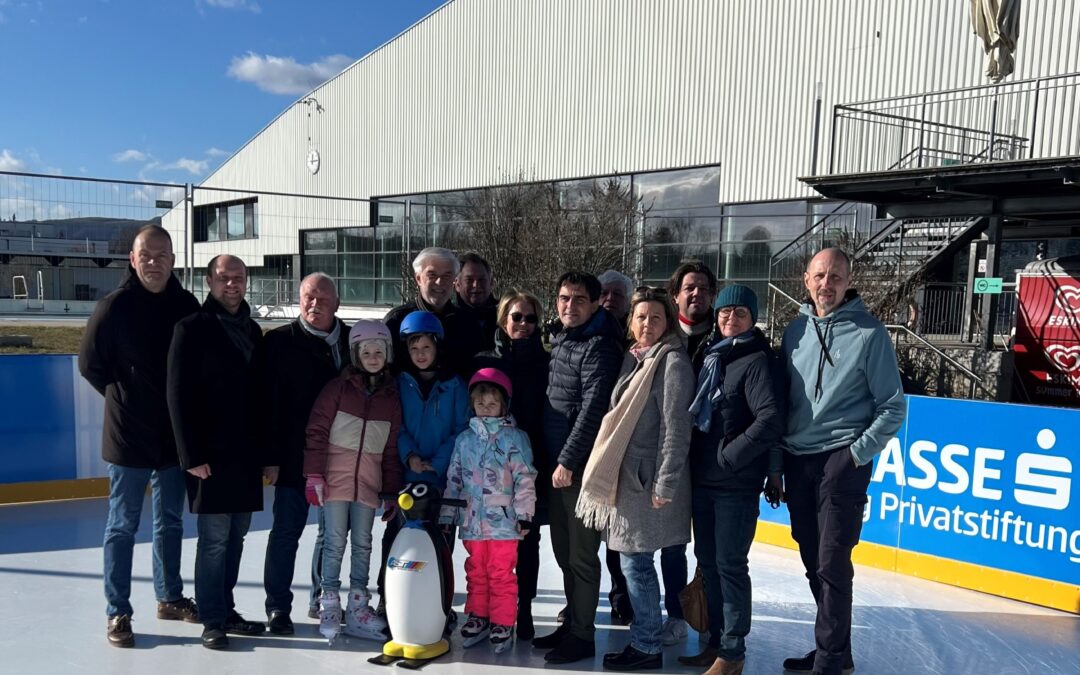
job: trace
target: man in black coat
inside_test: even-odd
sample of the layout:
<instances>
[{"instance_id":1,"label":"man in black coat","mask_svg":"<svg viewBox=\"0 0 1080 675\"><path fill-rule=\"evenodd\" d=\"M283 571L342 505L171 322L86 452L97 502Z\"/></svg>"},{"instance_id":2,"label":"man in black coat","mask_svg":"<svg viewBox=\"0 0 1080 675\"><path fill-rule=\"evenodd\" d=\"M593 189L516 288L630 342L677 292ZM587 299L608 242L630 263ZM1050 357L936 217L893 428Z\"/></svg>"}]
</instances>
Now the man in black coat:
<instances>
[{"instance_id":1,"label":"man in black coat","mask_svg":"<svg viewBox=\"0 0 1080 675\"><path fill-rule=\"evenodd\" d=\"M261 329L250 317L250 309L244 298L247 271L242 259L221 254L210 261L206 282L210 292L199 312L177 323L168 358L168 383L167 398L181 466L187 471L187 491L191 513L197 514L198 540L195 567L196 596L204 629L201 643L212 650L228 647L227 633L256 636L265 630L263 623L244 620L236 611L232 593L238 578L244 538L249 528L252 512L262 510L262 476L264 463L254 433L252 354L261 337Z\"/></svg>"},{"instance_id":2,"label":"man in black coat","mask_svg":"<svg viewBox=\"0 0 1080 675\"><path fill-rule=\"evenodd\" d=\"M109 465L109 511L104 540L104 574L108 621L107 638L116 647L134 646L130 597L132 561L135 535L141 516L147 482L152 486L153 528L153 576L158 618L198 622L198 612L193 601L184 597L180 569L184 480L178 461L166 403L166 359L175 323L198 309L198 302L172 274L174 259L169 232L154 224L138 230L129 256L131 265L120 287L98 303L84 333L79 356L79 372L106 399L101 456Z\"/></svg>"},{"instance_id":3,"label":"man in black coat","mask_svg":"<svg viewBox=\"0 0 1080 675\"><path fill-rule=\"evenodd\" d=\"M472 362L471 358L482 352L490 351L495 347L496 319L497 303L492 294L493 280L490 264L476 252L468 252L459 256L460 270L454 282L455 294L454 300L459 326L459 349L461 356L471 357L454 369L467 381L475 371L471 370Z\"/></svg>"},{"instance_id":4,"label":"man in black coat","mask_svg":"<svg viewBox=\"0 0 1080 675\"><path fill-rule=\"evenodd\" d=\"M562 570L569 617L554 633L534 639L533 646L551 650L545 656L546 661L557 665L594 657L595 652L595 615L599 598L601 573L598 552L601 539L600 533L587 527L575 516L575 507L581 488L582 475L602 420L609 407L610 398L622 363L621 335L618 323L610 313L598 305L602 286L594 275L569 271L560 278L557 287L557 309L563 329L553 337L544 421L546 447L554 467L549 509L552 544L556 560Z\"/></svg>"},{"instance_id":5,"label":"man in black coat","mask_svg":"<svg viewBox=\"0 0 1080 675\"><path fill-rule=\"evenodd\" d=\"M455 373L463 375L472 364L472 358L479 350L469 351L474 348L470 332L476 328L460 311L452 300L455 292L454 284L461 270L460 262L452 251L438 247L429 247L420 251L412 262L418 293L415 299L392 309L385 315L384 321L392 336L395 353L408 356L408 348L399 336L400 326L405 317L415 311L427 311L436 315L442 324L445 336L440 345L440 361L450 367ZM395 359L391 367L398 371L408 362L408 358Z\"/></svg>"},{"instance_id":6,"label":"man in black coat","mask_svg":"<svg viewBox=\"0 0 1080 675\"><path fill-rule=\"evenodd\" d=\"M309 505L305 497L305 479L302 472L306 439L305 432L312 407L322 389L349 362L348 327L335 315L340 303L336 286L330 277L320 272L304 277L300 286L300 317L288 324L268 332L255 350L254 369L258 382L260 429L264 434L262 446L267 454L267 479L274 486L273 523L268 539L264 568L265 605L270 633L290 636L294 631L291 615L293 596L291 590L299 541L307 523ZM317 618L322 554L322 523L320 510L320 525L312 561L312 591L308 605Z\"/></svg>"}]
</instances>

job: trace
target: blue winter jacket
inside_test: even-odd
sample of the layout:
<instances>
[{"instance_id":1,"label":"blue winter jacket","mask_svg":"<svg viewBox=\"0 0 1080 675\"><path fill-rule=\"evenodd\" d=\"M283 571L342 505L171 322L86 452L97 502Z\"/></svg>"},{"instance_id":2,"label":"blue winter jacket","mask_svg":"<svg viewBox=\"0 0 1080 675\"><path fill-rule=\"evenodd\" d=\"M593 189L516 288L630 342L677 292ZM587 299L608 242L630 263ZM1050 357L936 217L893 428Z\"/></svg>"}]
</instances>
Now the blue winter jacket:
<instances>
[{"instance_id":1,"label":"blue winter jacket","mask_svg":"<svg viewBox=\"0 0 1080 675\"><path fill-rule=\"evenodd\" d=\"M517 428L512 415L498 419L494 434L485 424L484 418L473 417L468 428L458 436L449 470L444 498L465 499L467 504L464 508L443 506L440 522L460 524L460 537L464 540L520 540L519 523L531 522L534 516L536 499L535 486L536 473L532 463L532 452L528 435Z\"/></svg>"},{"instance_id":2,"label":"blue winter jacket","mask_svg":"<svg viewBox=\"0 0 1080 675\"><path fill-rule=\"evenodd\" d=\"M402 425L398 438L398 450L405 469L404 480L408 483L422 480L437 484L441 490L445 487L447 471L453 451L456 437L467 427L470 414L467 387L459 377L451 376L437 381L426 399L422 395L420 386L411 373L404 372L398 375L398 387L400 392L402 411ZM413 454L433 464L433 471L421 473L414 472L409 468L408 459Z\"/></svg>"},{"instance_id":3,"label":"blue winter jacket","mask_svg":"<svg viewBox=\"0 0 1080 675\"><path fill-rule=\"evenodd\" d=\"M799 315L784 332L782 344L789 380L789 414L784 446L792 454L813 454L848 446L856 464L861 466L873 460L900 428L906 413L906 404L894 350L886 328L867 311L861 299L850 290L847 301L827 316L818 319L811 303L803 304Z\"/></svg>"}]
</instances>

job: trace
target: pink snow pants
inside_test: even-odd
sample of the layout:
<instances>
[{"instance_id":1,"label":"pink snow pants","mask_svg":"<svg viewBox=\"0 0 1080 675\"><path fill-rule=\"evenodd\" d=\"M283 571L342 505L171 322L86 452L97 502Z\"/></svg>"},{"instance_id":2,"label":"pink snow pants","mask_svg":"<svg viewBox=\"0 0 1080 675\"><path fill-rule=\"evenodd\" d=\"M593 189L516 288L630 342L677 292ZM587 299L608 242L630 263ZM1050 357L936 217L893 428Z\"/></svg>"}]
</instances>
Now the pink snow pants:
<instances>
[{"instance_id":1,"label":"pink snow pants","mask_svg":"<svg viewBox=\"0 0 1080 675\"><path fill-rule=\"evenodd\" d=\"M516 620L518 587L516 573L518 540L467 540L463 543L469 555L465 562L466 585L467 595L465 606L465 613L489 619L492 624L513 626Z\"/></svg>"}]
</instances>

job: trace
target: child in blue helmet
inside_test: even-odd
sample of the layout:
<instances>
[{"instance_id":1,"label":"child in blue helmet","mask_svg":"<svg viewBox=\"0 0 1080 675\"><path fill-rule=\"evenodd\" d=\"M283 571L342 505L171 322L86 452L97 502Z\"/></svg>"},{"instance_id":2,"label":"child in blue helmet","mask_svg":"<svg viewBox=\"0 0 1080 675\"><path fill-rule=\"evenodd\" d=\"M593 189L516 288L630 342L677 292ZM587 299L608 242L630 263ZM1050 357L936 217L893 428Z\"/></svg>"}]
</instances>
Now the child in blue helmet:
<instances>
[{"instance_id":1,"label":"child in blue helmet","mask_svg":"<svg viewBox=\"0 0 1080 675\"><path fill-rule=\"evenodd\" d=\"M398 441L398 451L405 468L405 482L427 481L437 485L441 489L445 488L447 471L453 451L455 438L468 426L469 412L469 399L465 383L441 363L440 350L444 334L442 325L434 314L424 311L416 311L407 315L400 326L399 333L408 353L398 380L403 416L403 425Z\"/></svg>"}]
</instances>

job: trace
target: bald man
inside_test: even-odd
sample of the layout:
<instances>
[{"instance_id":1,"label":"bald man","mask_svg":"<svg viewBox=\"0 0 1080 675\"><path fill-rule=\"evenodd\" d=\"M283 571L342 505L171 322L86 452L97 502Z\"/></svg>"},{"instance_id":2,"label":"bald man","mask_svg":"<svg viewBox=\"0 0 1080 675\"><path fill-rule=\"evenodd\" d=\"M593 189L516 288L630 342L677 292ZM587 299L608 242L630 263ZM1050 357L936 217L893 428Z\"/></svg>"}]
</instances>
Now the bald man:
<instances>
[{"instance_id":1,"label":"bald man","mask_svg":"<svg viewBox=\"0 0 1080 675\"><path fill-rule=\"evenodd\" d=\"M789 377L789 415L785 446L784 476L792 536L797 542L817 608L815 627L816 648L803 657L789 658L783 662L784 670L832 675L851 672L854 667L851 654L852 550L859 540L873 460L900 428L907 410L893 346L885 327L869 313L851 283L851 260L841 249L829 248L814 256L803 275L809 298L783 335L782 346Z\"/></svg>"},{"instance_id":2,"label":"bald man","mask_svg":"<svg viewBox=\"0 0 1080 675\"><path fill-rule=\"evenodd\" d=\"M84 332L78 360L81 375L106 399L101 455L109 466L109 511L103 545L108 642L115 647L133 647L135 642L130 598L133 551L148 482L151 486L153 518L153 579L158 619L200 621L195 603L184 596L180 571L184 485L166 404L166 359L175 323L198 310L198 302L172 274L174 258L170 233L151 223L137 231L129 256L129 268L119 288L98 302Z\"/></svg>"}]
</instances>

